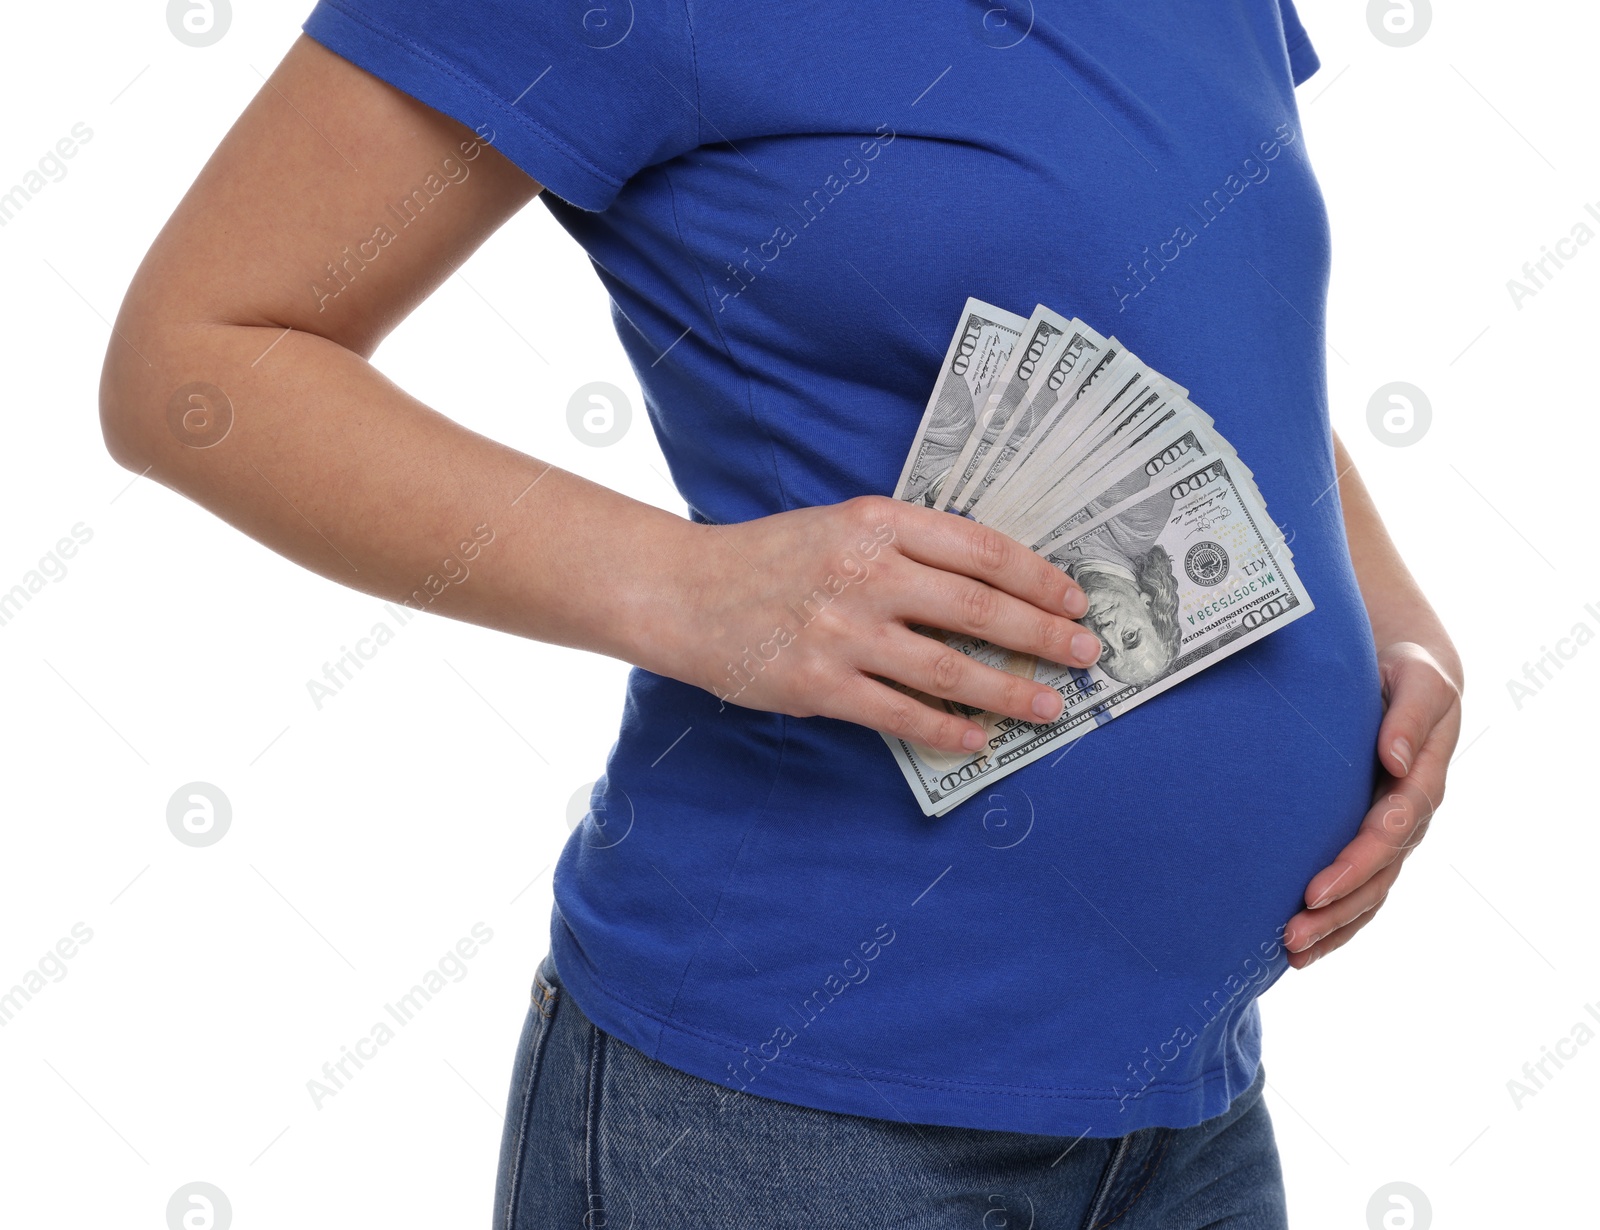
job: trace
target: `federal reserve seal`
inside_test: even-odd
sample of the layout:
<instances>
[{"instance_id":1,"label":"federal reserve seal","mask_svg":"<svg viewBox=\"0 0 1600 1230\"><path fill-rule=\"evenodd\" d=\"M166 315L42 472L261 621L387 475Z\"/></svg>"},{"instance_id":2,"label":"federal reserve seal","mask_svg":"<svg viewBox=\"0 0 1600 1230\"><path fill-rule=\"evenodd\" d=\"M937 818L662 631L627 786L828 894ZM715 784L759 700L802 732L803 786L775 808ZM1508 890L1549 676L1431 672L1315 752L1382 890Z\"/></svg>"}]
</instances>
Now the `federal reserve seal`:
<instances>
[{"instance_id":1,"label":"federal reserve seal","mask_svg":"<svg viewBox=\"0 0 1600 1230\"><path fill-rule=\"evenodd\" d=\"M1187 574L1196 584L1209 587L1217 584L1225 578L1229 571L1229 558L1224 548L1218 543L1207 541L1198 543L1189 549L1185 556L1184 565Z\"/></svg>"}]
</instances>

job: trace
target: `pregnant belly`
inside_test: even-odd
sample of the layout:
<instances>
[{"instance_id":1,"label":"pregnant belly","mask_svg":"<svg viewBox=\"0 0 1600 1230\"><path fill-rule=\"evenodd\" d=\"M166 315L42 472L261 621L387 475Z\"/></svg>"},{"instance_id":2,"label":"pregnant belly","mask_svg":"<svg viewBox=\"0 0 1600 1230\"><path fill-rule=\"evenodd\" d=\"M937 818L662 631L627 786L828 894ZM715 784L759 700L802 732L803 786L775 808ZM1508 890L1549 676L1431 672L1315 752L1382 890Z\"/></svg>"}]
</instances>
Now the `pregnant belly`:
<instances>
[{"instance_id":1,"label":"pregnant belly","mask_svg":"<svg viewBox=\"0 0 1600 1230\"><path fill-rule=\"evenodd\" d=\"M955 897L963 935L976 938L987 926L999 951L1022 952L1015 928L1049 920L1037 950L1069 959L1073 944L1116 950L1132 961L1205 979L1271 947L1286 920L1302 906L1305 886L1355 834L1370 803L1381 700L1371 639L1363 609L1324 586L1313 614L1020 771L941 817L922 817L877 735L840 722L790 722L782 770L764 819L744 847L738 878L809 890L810 902L893 901L926 870L927 880L949 868L937 893Z\"/></svg>"},{"instance_id":2,"label":"pregnant belly","mask_svg":"<svg viewBox=\"0 0 1600 1230\"><path fill-rule=\"evenodd\" d=\"M956 1060L971 1079L1016 1080L1023 1057L1043 1083L1109 1082L1104 1065L1206 1020L1214 1004L1224 1024L1186 1054L1195 1071L1208 1071L1251 996L1284 966L1275 944L1310 880L1357 831L1371 796L1380 698L1370 636L1359 602L1323 584L1313 614L1007 779L941 817L923 817L878 734L842 720L791 719L718 705L707 693L641 672L634 678L623 733L608 763L600 805L630 821L614 838L576 831L556 875L557 905L590 961L657 1015L721 1037L764 1038L774 1016L883 928L896 937L870 975L879 991L841 1000L828 1036L854 1061L884 1070L935 1073ZM1243 976L1253 985L1216 996Z\"/></svg>"},{"instance_id":3,"label":"pregnant belly","mask_svg":"<svg viewBox=\"0 0 1600 1230\"><path fill-rule=\"evenodd\" d=\"M1269 951L1281 925L1302 906L1305 887L1355 834L1370 803L1374 782L1373 752L1381 710L1378 680L1364 617L1320 606L1321 629L1309 617L1095 733L1047 771L1051 834L1038 853L1076 868L1075 885L1160 967L1199 972L1236 965L1246 953ZM1341 618L1348 624L1344 635L1321 640ZM1116 746L1094 747L1094 740L1114 734Z\"/></svg>"}]
</instances>

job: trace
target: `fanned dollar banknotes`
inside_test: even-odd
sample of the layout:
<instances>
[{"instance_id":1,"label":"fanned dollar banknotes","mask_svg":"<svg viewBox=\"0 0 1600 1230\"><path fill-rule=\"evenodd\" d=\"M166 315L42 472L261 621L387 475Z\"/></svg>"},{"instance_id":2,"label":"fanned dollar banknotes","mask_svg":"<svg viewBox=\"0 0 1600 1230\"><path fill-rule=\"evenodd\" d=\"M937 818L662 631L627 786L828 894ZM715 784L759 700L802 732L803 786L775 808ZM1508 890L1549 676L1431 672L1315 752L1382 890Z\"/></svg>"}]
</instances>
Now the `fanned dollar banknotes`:
<instances>
[{"instance_id":1,"label":"fanned dollar banknotes","mask_svg":"<svg viewBox=\"0 0 1600 1230\"><path fill-rule=\"evenodd\" d=\"M1091 601L1082 622L1102 640L1101 658L1089 669L1055 663L950 632L920 629L988 665L1047 684L1061 693L1065 710L1054 722L1026 722L901 688L920 701L977 720L989 737L980 752L954 755L885 736L925 815L940 815L1022 766L1056 750L1314 609L1286 542L1268 513L1249 469L1187 392L1112 339L1040 305L1027 319L975 299L967 300L895 491L896 498L971 518L1016 538L1077 579Z\"/></svg>"}]
</instances>

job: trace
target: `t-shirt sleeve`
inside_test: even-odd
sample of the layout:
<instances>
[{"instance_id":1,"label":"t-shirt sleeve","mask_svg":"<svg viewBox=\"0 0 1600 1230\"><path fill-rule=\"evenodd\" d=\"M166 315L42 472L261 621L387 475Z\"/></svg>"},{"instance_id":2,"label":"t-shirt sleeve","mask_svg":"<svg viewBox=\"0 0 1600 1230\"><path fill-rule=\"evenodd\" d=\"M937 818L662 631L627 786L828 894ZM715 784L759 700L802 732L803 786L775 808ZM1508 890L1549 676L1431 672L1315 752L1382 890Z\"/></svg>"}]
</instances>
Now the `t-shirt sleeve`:
<instances>
[{"instance_id":1,"label":"t-shirt sleeve","mask_svg":"<svg viewBox=\"0 0 1600 1230\"><path fill-rule=\"evenodd\" d=\"M699 142L699 100L691 28L683 0L570 4L549 0L319 0L302 27L308 36L355 65L473 129L552 193L582 209L599 212L612 202L624 184L642 169L694 148Z\"/></svg>"},{"instance_id":2,"label":"t-shirt sleeve","mask_svg":"<svg viewBox=\"0 0 1600 1230\"><path fill-rule=\"evenodd\" d=\"M1321 67L1320 59L1298 15L1293 0L1279 0L1279 4L1293 83L1298 87Z\"/></svg>"}]
</instances>

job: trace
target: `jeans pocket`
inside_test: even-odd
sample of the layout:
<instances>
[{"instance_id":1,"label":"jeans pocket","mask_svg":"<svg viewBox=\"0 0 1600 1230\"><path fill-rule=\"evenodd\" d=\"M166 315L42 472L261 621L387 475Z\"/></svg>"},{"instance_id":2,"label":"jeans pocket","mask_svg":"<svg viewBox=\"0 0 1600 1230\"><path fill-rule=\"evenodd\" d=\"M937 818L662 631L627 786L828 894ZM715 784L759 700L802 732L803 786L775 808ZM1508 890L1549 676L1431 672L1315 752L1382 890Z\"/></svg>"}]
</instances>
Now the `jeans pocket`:
<instances>
[{"instance_id":1,"label":"jeans pocket","mask_svg":"<svg viewBox=\"0 0 1600 1230\"><path fill-rule=\"evenodd\" d=\"M535 971L530 991L530 1004L522 1029L514 1061L497 1172L493 1230L513 1230L527 1137L546 1045L563 993L556 974L552 956L546 955Z\"/></svg>"},{"instance_id":2,"label":"jeans pocket","mask_svg":"<svg viewBox=\"0 0 1600 1230\"><path fill-rule=\"evenodd\" d=\"M547 1020L552 1019L561 989L552 954L547 953L536 968L530 993L530 1006Z\"/></svg>"}]
</instances>

